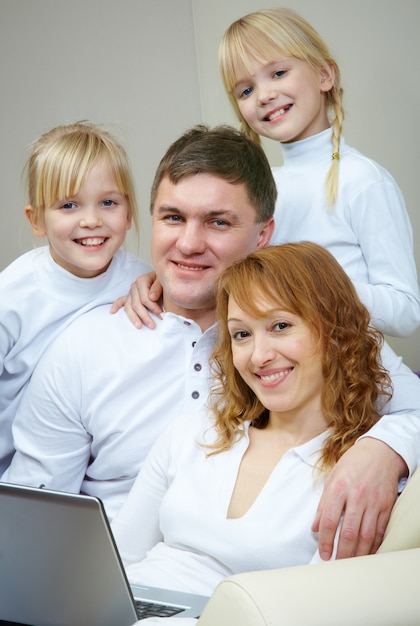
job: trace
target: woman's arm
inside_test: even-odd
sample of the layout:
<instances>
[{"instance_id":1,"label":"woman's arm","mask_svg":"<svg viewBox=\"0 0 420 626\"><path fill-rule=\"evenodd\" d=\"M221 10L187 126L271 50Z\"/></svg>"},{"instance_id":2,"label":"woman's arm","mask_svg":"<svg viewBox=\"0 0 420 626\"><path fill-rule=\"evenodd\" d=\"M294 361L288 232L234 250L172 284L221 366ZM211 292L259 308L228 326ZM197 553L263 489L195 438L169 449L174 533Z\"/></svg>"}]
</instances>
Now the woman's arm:
<instances>
[{"instance_id":1,"label":"woman's arm","mask_svg":"<svg viewBox=\"0 0 420 626\"><path fill-rule=\"evenodd\" d=\"M150 549L163 539L160 529L160 509L162 501L168 487L168 468L170 456L170 444L172 429L168 426L154 444L145 461L140 472L119 512L112 522L112 529L124 566L143 560Z\"/></svg>"}]
</instances>

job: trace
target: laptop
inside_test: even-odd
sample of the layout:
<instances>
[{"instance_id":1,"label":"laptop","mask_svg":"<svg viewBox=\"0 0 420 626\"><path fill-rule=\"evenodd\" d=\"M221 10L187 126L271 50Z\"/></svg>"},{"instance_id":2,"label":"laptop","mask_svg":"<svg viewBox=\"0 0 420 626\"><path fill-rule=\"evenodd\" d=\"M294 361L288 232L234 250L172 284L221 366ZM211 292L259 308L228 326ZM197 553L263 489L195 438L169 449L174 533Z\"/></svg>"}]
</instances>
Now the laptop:
<instances>
[{"instance_id":1,"label":"laptop","mask_svg":"<svg viewBox=\"0 0 420 626\"><path fill-rule=\"evenodd\" d=\"M207 597L152 587L130 586L128 581L101 501L94 497L0 483L0 624L13 623L28 626L129 626L150 614L156 615L155 608L159 607L160 615L174 614L178 617L199 617L207 601ZM148 614L140 613L137 604L153 611Z\"/></svg>"}]
</instances>

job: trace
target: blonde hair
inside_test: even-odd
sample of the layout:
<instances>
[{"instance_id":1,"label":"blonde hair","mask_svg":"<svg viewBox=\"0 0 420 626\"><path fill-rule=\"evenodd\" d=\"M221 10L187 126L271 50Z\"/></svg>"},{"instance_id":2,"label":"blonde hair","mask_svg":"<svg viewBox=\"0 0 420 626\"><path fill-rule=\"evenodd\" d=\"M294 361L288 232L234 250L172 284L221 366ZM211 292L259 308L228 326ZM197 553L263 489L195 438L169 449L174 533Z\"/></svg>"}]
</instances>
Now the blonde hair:
<instances>
[{"instance_id":1,"label":"blonde hair","mask_svg":"<svg viewBox=\"0 0 420 626\"><path fill-rule=\"evenodd\" d=\"M224 34L219 49L219 65L223 82L230 101L239 120L241 130L259 144L261 139L250 127L241 115L234 93L234 89L239 77L245 72L251 73L250 60L254 58L263 59L270 63L278 57L293 57L307 62L315 71L326 67L334 69L334 85L326 95L328 108L332 113L332 161L326 180L326 196L327 204L330 208L337 198L338 188L338 174L341 136L344 117L343 96L339 67L331 55L325 43L317 32L308 22L292 9L284 8L273 8L254 12L243 17L231 24Z\"/></svg>"},{"instance_id":2,"label":"blonde hair","mask_svg":"<svg viewBox=\"0 0 420 626\"><path fill-rule=\"evenodd\" d=\"M31 154L26 164L27 186L28 200L33 210L34 221L42 225L45 209L57 201L78 193L95 161L101 158L107 158L112 169L120 192L126 197L128 204L128 219L133 221L138 233L138 212L134 185L126 151L120 143L105 128L83 121L71 124L58 126L43 134L33 145Z\"/></svg>"},{"instance_id":3,"label":"blonde hair","mask_svg":"<svg viewBox=\"0 0 420 626\"><path fill-rule=\"evenodd\" d=\"M358 297L352 282L334 257L325 248L310 242L302 242L269 247L256 252L224 271L218 280L217 317L220 325L219 338L212 355L212 368L215 383L210 398L210 408L214 411L217 437L215 444L209 447L216 453L230 448L242 430L243 421L250 420L255 427L264 428L268 421L268 413L255 394L243 380L233 365L231 339L227 322L229 298L233 298L237 305L255 318L265 317L268 313L258 307L258 295L274 307L288 311L299 316L311 329L319 342L324 380L321 396L322 409L329 424L329 432L320 456L319 469L325 471L331 468L348 448L379 419L378 411L390 399L392 386L389 376L381 364L382 333L370 326L370 314Z\"/></svg>"}]
</instances>

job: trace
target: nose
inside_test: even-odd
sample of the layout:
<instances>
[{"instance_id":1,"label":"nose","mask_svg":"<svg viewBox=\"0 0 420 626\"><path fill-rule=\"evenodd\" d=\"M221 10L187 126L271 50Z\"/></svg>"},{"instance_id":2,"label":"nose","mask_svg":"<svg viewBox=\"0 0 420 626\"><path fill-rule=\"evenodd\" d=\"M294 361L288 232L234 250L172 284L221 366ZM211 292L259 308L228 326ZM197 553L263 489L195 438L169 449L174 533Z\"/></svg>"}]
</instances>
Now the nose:
<instances>
[{"instance_id":1,"label":"nose","mask_svg":"<svg viewBox=\"0 0 420 626\"><path fill-rule=\"evenodd\" d=\"M93 229L103 224L101 214L99 207L90 206L92 207L85 207L80 218L80 226L83 228Z\"/></svg>"},{"instance_id":2,"label":"nose","mask_svg":"<svg viewBox=\"0 0 420 626\"><path fill-rule=\"evenodd\" d=\"M186 222L179 230L177 241L177 248L183 255L190 256L196 254L201 254L205 251L206 245L205 235L200 225L190 222Z\"/></svg>"},{"instance_id":3,"label":"nose","mask_svg":"<svg viewBox=\"0 0 420 626\"><path fill-rule=\"evenodd\" d=\"M276 352L273 346L272 340L265 334L254 334L253 341L252 361L254 365L258 367L262 367L268 364L273 361L276 357Z\"/></svg>"},{"instance_id":4,"label":"nose","mask_svg":"<svg viewBox=\"0 0 420 626\"><path fill-rule=\"evenodd\" d=\"M268 85L264 85L259 88L258 93L258 105L264 105L273 100L277 97L277 92L274 88L272 84Z\"/></svg>"}]
</instances>

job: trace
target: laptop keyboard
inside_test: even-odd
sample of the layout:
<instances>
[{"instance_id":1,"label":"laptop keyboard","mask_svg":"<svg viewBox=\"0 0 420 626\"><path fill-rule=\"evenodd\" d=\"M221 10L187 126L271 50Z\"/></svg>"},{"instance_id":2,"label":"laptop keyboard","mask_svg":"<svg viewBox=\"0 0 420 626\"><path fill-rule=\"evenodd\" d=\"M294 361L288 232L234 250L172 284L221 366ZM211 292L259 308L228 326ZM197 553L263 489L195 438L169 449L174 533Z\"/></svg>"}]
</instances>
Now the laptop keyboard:
<instances>
[{"instance_id":1,"label":"laptop keyboard","mask_svg":"<svg viewBox=\"0 0 420 626\"><path fill-rule=\"evenodd\" d=\"M181 607L177 607L172 605L167 605L143 601L139 600L135 600L139 620L144 619L155 616L162 617L167 617L175 615L185 610Z\"/></svg>"}]
</instances>

